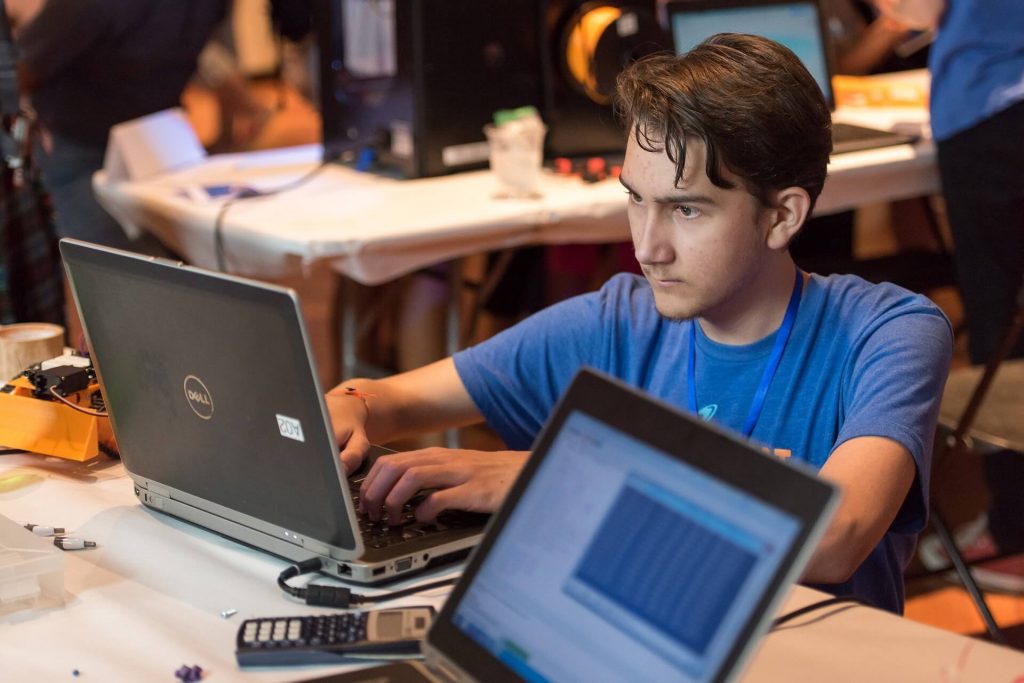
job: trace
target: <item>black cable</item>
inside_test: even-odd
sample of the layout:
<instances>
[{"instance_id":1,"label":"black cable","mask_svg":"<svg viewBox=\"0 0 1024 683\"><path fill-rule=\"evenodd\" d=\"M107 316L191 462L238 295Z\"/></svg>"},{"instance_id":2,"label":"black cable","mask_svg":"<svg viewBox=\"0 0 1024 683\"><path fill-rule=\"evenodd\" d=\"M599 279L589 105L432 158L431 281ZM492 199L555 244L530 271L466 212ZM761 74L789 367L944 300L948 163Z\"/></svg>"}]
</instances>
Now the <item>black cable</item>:
<instances>
[{"instance_id":1,"label":"black cable","mask_svg":"<svg viewBox=\"0 0 1024 683\"><path fill-rule=\"evenodd\" d=\"M315 584L310 584L301 589L287 584L288 579L304 574L317 571L323 567L319 558L312 558L286 568L278 577L277 582L284 592L298 599L304 600L307 605L346 609L356 605L383 602L419 592L453 584L457 581L457 576L421 585L377 595L364 595L352 593L350 589L345 587Z\"/></svg>"},{"instance_id":2,"label":"black cable","mask_svg":"<svg viewBox=\"0 0 1024 683\"><path fill-rule=\"evenodd\" d=\"M334 161L339 155L332 155L326 157L315 167L298 178L275 188L264 190L259 190L252 188L244 188L229 197L220 207L214 223L214 240L215 252L218 270L222 272L227 272L223 230L224 218L229 208L238 201L254 198L271 196L295 189L308 182Z\"/></svg>"},{"instance_id":3,"label":"black cable","mask_svg":"<svg viewBox=\"0 0 1024 683\"><path fill-rule=\"evenodd\" d=\"M804 615L833 605L844 604L852 604L862 606L870 606L868 603L854 596L841 596L821 600L797 609L783 615L774 620L769 630L773 630L792 620Z\"/></svg>"}]
</instances>

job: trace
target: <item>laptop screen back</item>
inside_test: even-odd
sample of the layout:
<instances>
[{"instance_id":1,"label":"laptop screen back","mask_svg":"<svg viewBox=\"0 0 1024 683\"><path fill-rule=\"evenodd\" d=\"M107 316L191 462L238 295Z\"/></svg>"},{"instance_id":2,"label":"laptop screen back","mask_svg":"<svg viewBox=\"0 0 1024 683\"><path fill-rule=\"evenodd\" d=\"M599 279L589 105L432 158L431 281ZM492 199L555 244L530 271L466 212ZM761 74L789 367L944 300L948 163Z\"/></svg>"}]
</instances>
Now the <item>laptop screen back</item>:
<instances>
[{"instance_id":1,"label":"laptop screen back","mask_svg":"<svg viewBox=\"0 0 1024 683\"><path fill-rule=\"evenodd\" d=\"M783 44L795 53L817 82L823 93L830 108L834 108L827 48L823 35L820 13L816 2L807 0L780 2L776 0L716 0L712 2L697 0L679 0L668 5L668 14L674 49L679 53L687 52L712 35L725 32L759 35Z\"/></svg>"},{"instance_id":2,"label":"laptop screen back","mask_svg":"<svg viewBox=\"0 0 1024 683\"><path fill-rule=\"evenodd\" d=\"M333 440L327 424L295 294L287 290L71 240L63 240L61 250L91 344L124 465L134 477L170 490L170 497L244 524L249 519L282 528L295 535L347 549L356 547Z\"/></svg>"},{"instance_id":3,"label":"laptop screen back","mask_svg":"<svg viewBox=\"0 0 1024 683\"><path fill-rule=\"evenodd\" d=\"M541 681L648 680L720 681L732 670L828 502L830 486L757 453L752 448L610 383L570 393L569 406L584 392L611 394L607 410L637 417L639 428L619 425L590 410L566 408L547 444L543 436L533 456L542 460L520 478L521 498L503 511L442 615L440 631L458 631L458 637L445 643L446 633L432 633L436 646L459 665L474 666L451 655L480 647L491 660L485 679ZM756 482L750 490L738 480L773 480L769 486L801 501L795 506L766 498ZM720 466L741 473L733 456L754 466L730 481L713 470ZM637 406L657 412L659 419L646 421ZM655 431L667 448L637 432ZM499 677L493 670L494 659L508 670ZM681 451L692 451L693 459L680 457ZM707 470L704 461L721 463ZM771 473L756 473L764 465Z\"/></svg>"}]
</instances>

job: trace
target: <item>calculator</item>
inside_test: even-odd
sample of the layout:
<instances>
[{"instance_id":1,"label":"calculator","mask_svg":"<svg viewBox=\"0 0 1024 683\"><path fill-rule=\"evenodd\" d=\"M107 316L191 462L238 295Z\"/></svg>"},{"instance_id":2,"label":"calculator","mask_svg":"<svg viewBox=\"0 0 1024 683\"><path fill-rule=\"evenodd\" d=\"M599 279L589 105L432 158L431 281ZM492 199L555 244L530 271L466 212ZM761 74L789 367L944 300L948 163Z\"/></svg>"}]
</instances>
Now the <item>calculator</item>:
<instances>
[{"instance_id":1,"label":"calculator","mask_svg":"<svg viewBox=\"0 0 1024 683\"><path fill-rule=\"evenodd\" d=\"M239 667L337 663L352 659L380 659L413 658L420 656L420 645L433 619L435 611L431 606L361 611L320 615L259 618L246 620L240 625L236 638L236 657Z\"/></svg>"}]
</instances>

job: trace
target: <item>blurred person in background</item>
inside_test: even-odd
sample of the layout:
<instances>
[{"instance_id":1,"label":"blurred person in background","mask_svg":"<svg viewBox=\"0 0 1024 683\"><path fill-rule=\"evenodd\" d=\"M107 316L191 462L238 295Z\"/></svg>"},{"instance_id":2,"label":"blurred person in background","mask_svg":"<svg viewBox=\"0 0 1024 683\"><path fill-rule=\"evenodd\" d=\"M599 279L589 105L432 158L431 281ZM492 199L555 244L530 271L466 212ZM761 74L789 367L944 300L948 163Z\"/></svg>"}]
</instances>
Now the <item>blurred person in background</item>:
<instances>
[{"instance_id":1,"label":"blurred person in background","mask_svg":"<svg viewBox=\"0 0 1024 683\"><path fill-rule=\"evenodd\" d=\"M931 126L937 149L939 169L955 251L954 255L969 335L969 353L972 364L984 364L996 349L1016 309L1016 297L1024 279L1024 3L1019 0L874 0L881 12L914 28L937 31L929 57ZM987 456L983 462L992 498L986 515L956 533L967 560L1024 550L1024 513L1021 509L1021 492L1024 488L1024 453L1005 451ZM974 570L980 585L1024 593L1024 554ZM1024 357L1024 337L1011 349L1011 357Z\"/></svg>"},{"instance_id":2,"label":"blurred person in background","mask_svg":"<svg viewBox=\"0 0 1024 683\"><path fill-rule=\"evenodd\" d=\"M129 238L118 223L99 205L92 191L92 174L102 167L110 128L115 124L179 105L183 89L195 71L198 56L228 9L229 0L38 0L20 19L15 38L20 52L20 81L38 118L40 133L36 141L36 158L54 205L57 233L115 247L159 253L159 244L152 237Z\"/></svg>"}]
</instances>

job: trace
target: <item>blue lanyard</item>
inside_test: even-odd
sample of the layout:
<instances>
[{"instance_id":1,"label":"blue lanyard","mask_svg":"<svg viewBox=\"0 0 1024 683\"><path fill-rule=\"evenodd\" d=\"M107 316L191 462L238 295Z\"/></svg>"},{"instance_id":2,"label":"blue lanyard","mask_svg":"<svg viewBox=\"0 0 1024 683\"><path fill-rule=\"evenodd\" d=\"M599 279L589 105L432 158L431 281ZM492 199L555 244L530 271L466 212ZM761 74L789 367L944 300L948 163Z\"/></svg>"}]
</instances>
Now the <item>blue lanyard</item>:
<instances>
[{"instance_id":1,"label":"blue lanyard","mask_svg":"<svg viewBox=\"0 0 1024 683\"><path fill-rule=\"evenodd\" d=\"M784 350L792 331L795 321L802 291L803 279L801 271L797 269L794 286L782 324L777 333L771 354L762 376L749 411L743 430L744 437L750 437L762 411L768 389L779 367ZM688 389L688 405L691 412L697 414L697 403L695 373L696 351L696 332L697 318L691 320L689 353L687 367Z\"/></svg>"}]
</instances>

